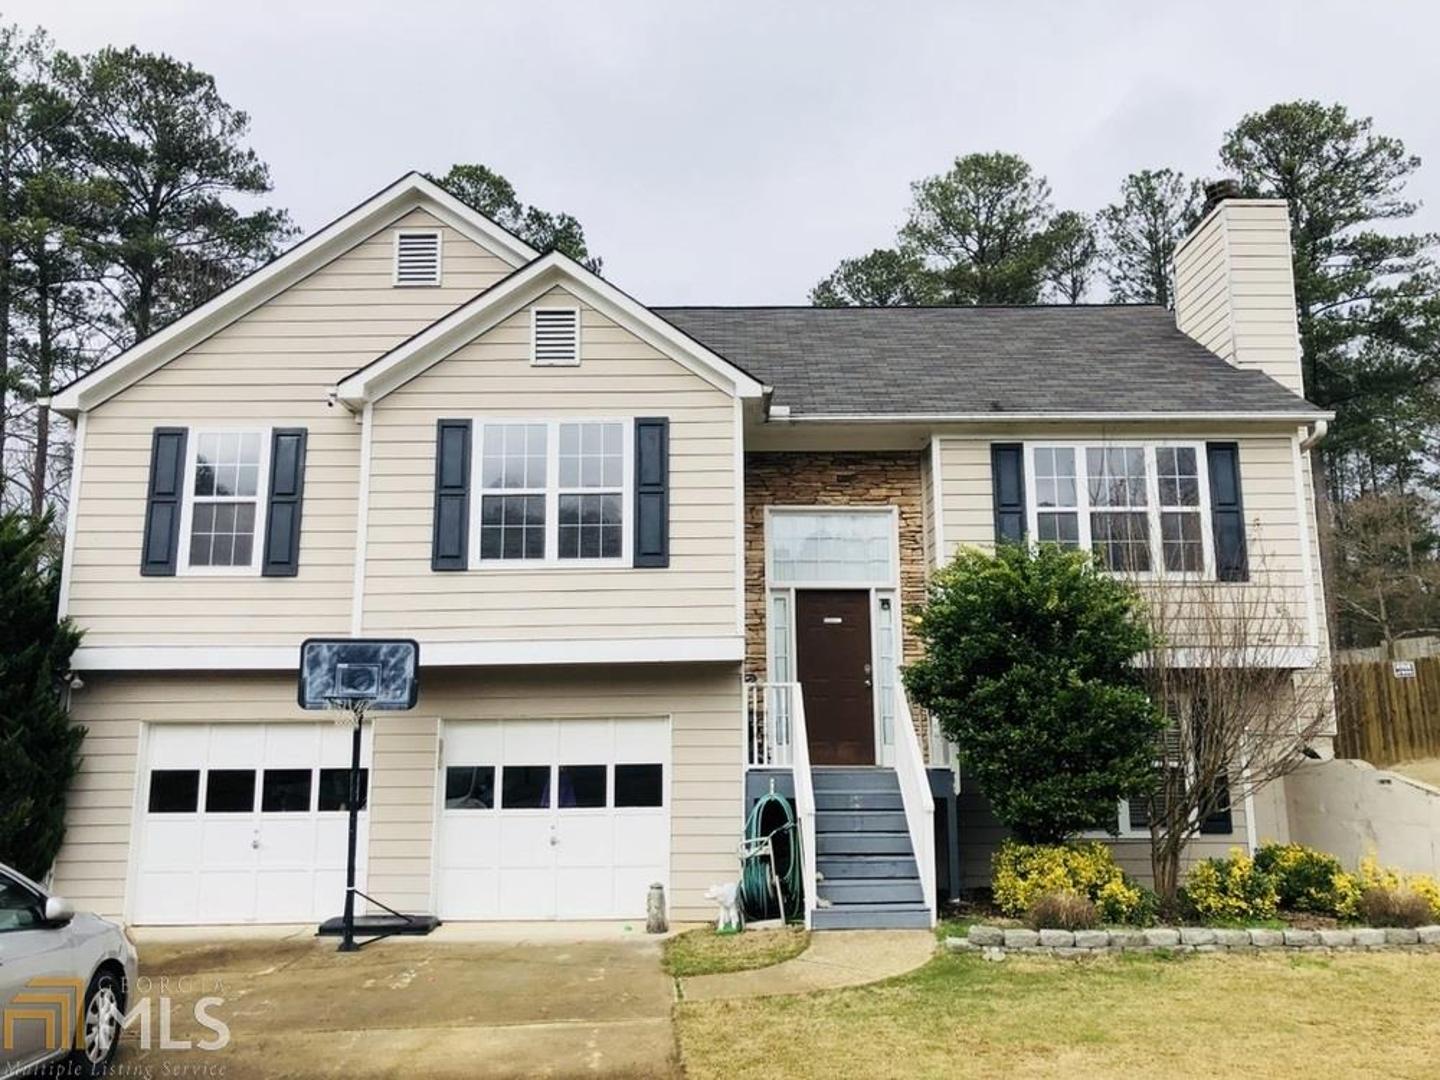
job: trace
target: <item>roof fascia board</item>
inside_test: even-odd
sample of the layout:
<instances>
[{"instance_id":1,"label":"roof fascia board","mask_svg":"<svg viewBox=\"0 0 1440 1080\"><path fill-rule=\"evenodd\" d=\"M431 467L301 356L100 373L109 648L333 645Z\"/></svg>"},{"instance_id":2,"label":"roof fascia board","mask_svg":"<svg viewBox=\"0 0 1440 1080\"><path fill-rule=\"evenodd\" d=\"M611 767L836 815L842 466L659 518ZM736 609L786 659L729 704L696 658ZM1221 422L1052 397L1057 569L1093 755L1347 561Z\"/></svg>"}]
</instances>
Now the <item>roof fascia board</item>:
<instances>
[{"instance_id":1,"label":"roof fascia board","mask_svg":"<svg viewBox=\"0 0 1440 1080\"><path fill-rule=\"evenodd\" d=\"M761 384L609 284L561 254L551 252L511 275L376 361L337 383L336 398L354 411L385 396L559 284L717 388L741 398L759 398L764 390Z\"/></svg>"},{"instance_id":2,"label":"roof fascia board","mask_svg":"<svg viewBox=\"0 0 1440 1080\"><path fill-rule=\"evenodd\" d=\"M315 272L372 234L389 226L414 210L423 208L516 267L535 257L534 250L420 175L410 173L223 292L52 396L50 408L72 418L80 411L91 409Z\"/></svg>"}]
</instances>

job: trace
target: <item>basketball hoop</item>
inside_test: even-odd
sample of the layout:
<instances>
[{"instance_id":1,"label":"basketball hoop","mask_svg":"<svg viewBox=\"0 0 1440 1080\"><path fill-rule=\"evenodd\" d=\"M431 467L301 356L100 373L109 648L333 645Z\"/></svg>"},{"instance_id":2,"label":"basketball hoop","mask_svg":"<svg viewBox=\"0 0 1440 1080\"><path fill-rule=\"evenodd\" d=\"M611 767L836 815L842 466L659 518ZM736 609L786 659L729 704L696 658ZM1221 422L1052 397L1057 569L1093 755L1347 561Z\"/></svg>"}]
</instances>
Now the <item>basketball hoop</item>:
<instances>
[{"instance_id":1,"label":"basketball hoop","mask_svg":"<svg viewBox=\"0 0 1440 1080\"><path fill-rule=\"evenodd\" d=\"M336 727L352 729L348 808L349 818L344 915L321 924L320 932L342 935L341 952L355 951L364 943L355 941L356 926L355 903L358 896L389 912L388 917L363 916L372 941L396 933L429 933L439 922L434 916L403 914L360 892L356 885L359 804L364 797L361 784L362 728L368 711L403 711L415 708L418 698L419 644L409 639L310 638L301 643L297 701L301 708L329 712Z\"/></svg>"}]
</instances>

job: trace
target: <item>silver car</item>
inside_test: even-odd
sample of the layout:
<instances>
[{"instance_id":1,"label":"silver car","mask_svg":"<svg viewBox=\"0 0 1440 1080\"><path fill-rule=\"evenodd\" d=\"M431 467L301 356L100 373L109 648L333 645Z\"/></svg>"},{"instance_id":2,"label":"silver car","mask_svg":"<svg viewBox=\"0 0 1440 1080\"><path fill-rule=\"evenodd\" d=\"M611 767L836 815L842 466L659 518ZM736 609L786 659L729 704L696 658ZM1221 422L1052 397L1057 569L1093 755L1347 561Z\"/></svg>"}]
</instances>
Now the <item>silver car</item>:
<instances>
[{"instance_id":1,"label":"silver car","mask_svg":"<svg viewBox=\"0 0 1440 1080\"><path fill-rule=\"evenodd\" d=\"M0 1077L6 1077L71 1056L70 1069L65 1075L104 1075L117 1051L128 988L135 984L137 959L135 950L119 926L92 914L76 913L70 903L0 863Z\"/></svg>"}]
</instances>

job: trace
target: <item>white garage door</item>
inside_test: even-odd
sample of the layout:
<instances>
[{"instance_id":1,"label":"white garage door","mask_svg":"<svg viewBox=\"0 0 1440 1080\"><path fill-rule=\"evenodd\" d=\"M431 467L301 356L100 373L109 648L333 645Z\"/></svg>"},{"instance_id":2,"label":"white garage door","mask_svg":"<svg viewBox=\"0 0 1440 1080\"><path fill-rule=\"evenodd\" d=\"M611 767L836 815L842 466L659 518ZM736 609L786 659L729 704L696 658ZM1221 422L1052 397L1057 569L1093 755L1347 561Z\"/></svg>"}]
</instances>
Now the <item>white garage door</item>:
<instances>
[{"instance_id":1,"label":"white garage door","mask_svg":"<svg viewBox=\"0 0 1440 1080\"><path fill-rule=\"evenodd\" d=\"M154 725L148 729L139 808L131 921L141 924L275 923L316 921L342 912L348 831L348 784L352 730L327 723ZM357 883L363 890L368 817L361 801ZM368 790L369 732L362 747L363 793Z\"/></svg>"},{"instance_id":2,"label":"white garage door","mask_svg":"<svg viewBox=\"0 0 1440 1080\"><path fill-rule=\"evenodd\" d=\"M444 725L444 777L437 864L438 915L453 919L643 918L650 884L669 881L669 724L663 719L585 719L549 721L451 722Z\"/></svg>"}]
</instances>

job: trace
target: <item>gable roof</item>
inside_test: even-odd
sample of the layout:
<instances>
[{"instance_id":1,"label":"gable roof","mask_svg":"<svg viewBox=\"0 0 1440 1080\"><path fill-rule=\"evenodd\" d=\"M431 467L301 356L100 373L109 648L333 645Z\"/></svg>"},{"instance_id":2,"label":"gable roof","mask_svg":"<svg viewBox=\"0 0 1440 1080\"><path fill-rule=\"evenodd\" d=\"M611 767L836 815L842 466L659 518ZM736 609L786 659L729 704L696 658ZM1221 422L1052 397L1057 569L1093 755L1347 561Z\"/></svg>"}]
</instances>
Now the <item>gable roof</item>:
<instances>
[{"instance_id":1,"label":"gable roof","mask_svg":"<svg viewBox=\"0 0 1440 1080\"><path fill-rule=\"evenodd\" d=\"M388 352L347 376L336 386L336 399L353 411L388 394L558 285L564 288L717 387L740 398L759 398L765 390L748 372L714 352L565 254L554 250L533 260Z\"/></svg>"},{"instance_id":2,"label":"gable roof","mask_svg":"<svg viewBox=\"0 0 1440 1080\"><path fill-rule=\"evenodd\" d=\"M491 251L514 268L537 258L537 251L417 172L410 172L195 309L54 393L50 400L51 409L69 416L96 406L319 269L356 244L419 208L424 210Z\"/></svg>"},{"instance_id":3,"label":"gable roof","mask_svg":"<svg viewBox=\"0 0 1440 1080\"><path fill-rule=\"evenodd\" d=\"M773 405L788 406L793 417L846 419L1101 418L1114 416L1313 419L1330 416L1258 371L1237 369L1178 330L1171 311L1152 305L882 308L660 307L655 312L774 388Z\"/></svg>"}]
</instances>

